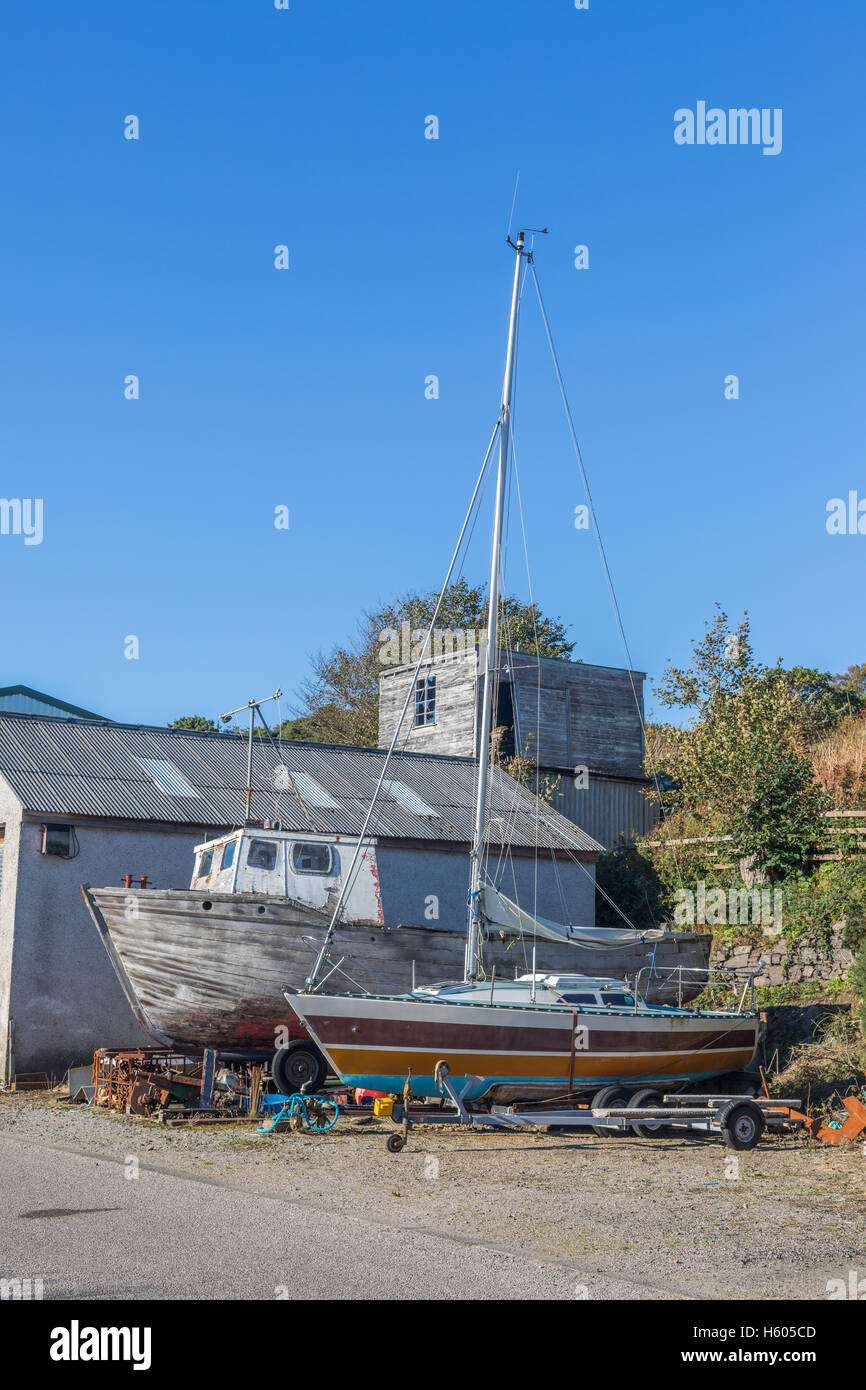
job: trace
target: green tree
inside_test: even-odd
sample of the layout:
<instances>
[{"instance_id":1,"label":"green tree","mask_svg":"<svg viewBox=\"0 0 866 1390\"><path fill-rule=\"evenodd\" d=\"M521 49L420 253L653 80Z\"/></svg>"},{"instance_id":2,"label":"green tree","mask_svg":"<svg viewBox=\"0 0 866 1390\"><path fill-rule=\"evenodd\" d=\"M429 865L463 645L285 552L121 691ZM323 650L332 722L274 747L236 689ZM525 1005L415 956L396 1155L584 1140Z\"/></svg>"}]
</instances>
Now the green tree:
<instances>
[{"instance_id":1,"label":"green tree","mask_svg":"<svg viewBox=\"0 0 866 1390\"><path fill-rule=\"evenodd\" d=\"M404 658L416 661L425 633L431 623L438 596L435 591L405 593L389 604L362 613L353 644L336 646L330 653L317 655L313 660L313 674L300 690L303 703L300 720L305 736L324 741L373 746L378 744L378 702L380 674L390 666L403 664ZM500 645L550 657L569 658L576 644L568 641L566 628L559 619L546 618L536 604L526 604L514 596L504 596L500 602ZM486 629L486 585L471 586L462 578L447 591L435 625L441 631L476 634ZM403 637L409 635L408 651Z\"/></svg>"},{"instance_id":2,"label":"green tree","mask_svg":"<svg viewBox=\"0 0 866 1390\"><path fill-rule=\"evenodd\" d=\"M218 731L218 726L214 721L199 715L185 716L169 723L166 727L177 729L214 732Z\"/></svg>"},{"instance_id":3,"label":"green tree","mask_svg":"<svg viewBox=\"0 0 866 1390\"><path fill-rule=\"evenodd\" d=\"M833 684L844 692L859 697L859 708L866 704L866 663L849 665L845 672L832 677Z\"/></svg>"},{"instance_id":4,"label":"green tree","mask_svg":"<svg viewBox=\"0 0 866 1390\"><path fill-rule=\"evenodd\" d=\"M732 631L726 614L719 608L703 637L694 644L691 663L685 668L668 668L655 693L665 707L688 710L691 722L684 729L667 728L663 748L664 767L647 762L649 774L668 773L674 784L651 789L649 795L671 809L686 809L704 820L708 833L731 835L741 854L753 857L755 869L774 882L805 863L823 831L822 814L830 800L817 783L807 753L808 737L814 732L816 719L810 682L783 670L780 664L769 668L757 662L752 651L748 614Z\"/></svg>"},{"instance_id":5,"label":"green tree","mask_svg":"<svg viewBox=\"0 0 866 1390\"><path fill-rule=\"evenodd\" d=\"M858 712L866 705L866 701L856 690L854 686L845 686L838 684L841 678L810 668L795 666L786 672L789 683L800 699L803 709L804 733L810 741L819 738L836 726L845 717Z\"/></svg>"}]
</instances>

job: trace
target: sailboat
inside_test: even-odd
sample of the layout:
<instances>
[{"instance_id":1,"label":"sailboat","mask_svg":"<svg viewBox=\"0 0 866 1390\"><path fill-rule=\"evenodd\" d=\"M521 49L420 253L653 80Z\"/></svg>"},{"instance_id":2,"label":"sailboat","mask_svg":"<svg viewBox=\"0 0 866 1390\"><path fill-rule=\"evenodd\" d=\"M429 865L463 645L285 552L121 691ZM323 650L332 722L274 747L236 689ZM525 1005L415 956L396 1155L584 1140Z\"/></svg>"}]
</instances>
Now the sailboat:
<instances>
[{"instance_id":1,"label":"sailboat","mask_svg":"<svg viewBox=\"0 0 866 1390\"><path fill-rule=\"evenodd\" d=\"M531 971L511 981L485 977L484 922L519 915L523 931L543 939L563 929L533 918L485 882L490 754L499 630L499 599L512 425L512 400L522 268L532 268L533 254L522 231L511 244L515 257L505 368L498 424L498 468L492 532L487 642L483 649L483 693L463 978L398 994L342 994L333 987L341 964L332 951L340 910L338 901L311 973L301 991L287 987L284 995L342 1081L351 1085L396 1093L408 1086L412 1096L430 1098L443 1094L440 1078L444 1062L464 1100L493 1102L556 1094L579 1095L611 1083L626 1087L693 1082L748 1068L756 1050L760 1025L753 1007L745 1007L751 977L744 977L736 1009L699 1009L647 1003L647 971L630 986L621 980Z\"/></svg>"}]
</instances>

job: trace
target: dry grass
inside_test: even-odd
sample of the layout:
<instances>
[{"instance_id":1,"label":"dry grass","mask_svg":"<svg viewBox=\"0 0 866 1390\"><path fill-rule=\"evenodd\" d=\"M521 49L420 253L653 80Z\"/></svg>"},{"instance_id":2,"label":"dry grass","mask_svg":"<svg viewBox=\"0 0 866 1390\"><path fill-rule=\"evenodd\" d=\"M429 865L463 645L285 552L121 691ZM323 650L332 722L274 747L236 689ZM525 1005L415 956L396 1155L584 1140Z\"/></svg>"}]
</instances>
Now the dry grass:
<instances>
[{"instance_id":1,"label":"dry grass","mask_svg":"<svg viewBox=\"0 0 866 1390\"><path fill-rule=\"evenodd\" d=\"M816 778L831 793L835 809L849 809L862 806L866 800L866 718L853 716L844 720L829 734L811 748L810 755Z\"/></svg>"},{"instance_id":2,"label":"dry grass","mask_svg":"<svg viewBox=\"0 0 866 1390\"><path fill-rule=\"evenodd\" d=\"M774 1079L774 1091L781 1095L800 1095L811 1104L829 1113L838 1109L844 1096L861 1092L866 1084L866 1042L855 1011L851 1014L840 1014L818 1026L814 1039L795 1046L790 1053L787 1063Z\"/></svg>"}]
</instances>

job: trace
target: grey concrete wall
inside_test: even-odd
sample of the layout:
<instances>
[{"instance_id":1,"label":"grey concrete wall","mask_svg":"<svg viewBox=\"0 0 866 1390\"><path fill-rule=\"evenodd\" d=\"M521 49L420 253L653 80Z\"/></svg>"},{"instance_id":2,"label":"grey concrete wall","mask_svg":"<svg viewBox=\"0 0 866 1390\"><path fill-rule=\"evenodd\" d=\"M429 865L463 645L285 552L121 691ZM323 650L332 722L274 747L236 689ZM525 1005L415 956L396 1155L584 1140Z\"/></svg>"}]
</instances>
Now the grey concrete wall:
<instances>
[{"instance_id":1,"label":"grey concrete wall","mask_svg":"<svg viewBox=\"0 0 866 1390\"><path fill-rule=\"evenodd\" d=\"M60 1077L69 1065L87 1062L97 1046L145 1046L152 1043L136 1023L80 892L83 881L98 887L120 883L123 874L145 875L159 888L181 888L189 886L194 845L206 837L200 830L121 829L76 824L80 854L71 860L41 854L41 823L25 822L21 826L16 872L4 873L0 944L4 943L2 989L8 993L7 1017L14 1018L15 1065L18 1071L46 1070ZM5 899L17 877L17 889L10 927Z\"/></svg>"},{"instance_id":2,"label":"grey concrete wall","mask_svg":"<svg viewBox=\"0 0 866 1390\"><path fill-rule=\"evenodd\" d=\"M438 897L438 926L461 930L466 926L469 854L432 849L414 849L380 845L377 854L385 922L437 926L437 919L425 916L428 896ZM537 909L539 915L558 921L592 926L595 920L595 867L593 863L576 863L563 859L553 861L539 858ZM534 861L531 856L521 857L513 854L498 876L497 885L512 900L517 899L523 908L532 912L534 901Z\"/></svg>"}]
</instances>

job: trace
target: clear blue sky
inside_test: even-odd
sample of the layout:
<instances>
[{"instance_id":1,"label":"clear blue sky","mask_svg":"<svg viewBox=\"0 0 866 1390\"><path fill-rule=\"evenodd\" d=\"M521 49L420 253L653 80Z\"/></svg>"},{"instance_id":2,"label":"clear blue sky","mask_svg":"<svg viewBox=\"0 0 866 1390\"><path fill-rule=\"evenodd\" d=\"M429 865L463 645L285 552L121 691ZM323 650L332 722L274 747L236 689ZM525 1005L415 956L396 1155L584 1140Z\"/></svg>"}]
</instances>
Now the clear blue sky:
<instances>
[{"instance_id":1,"label":"clear blue sky","mask_svg":"<svg viewBox=\"0 0 866 1390\"><path fill-rule=\"evenodd\" d=\"M862 611L866 536L828 536L826 500L866 487L863 459L863 62L866 16L862 0L730 0L718 6L667 0L592 0L584 13L569 0L474 0L468 5L297 0L283 13L269 0L147 0L147 4L8 0L2 16L2 497L44 498L43 544L0 535L0 685L21 681L118 718L161 723L187 712L212 714L283 685L287 714L312 652L351 637L359 609L440 580L498 404L511 259L503 239L517 170L521 171L514 225L550 226L537 260L636 665L658 676L669 658L682 661L717 599L734 616L751 610L758 655L837 670L866 659ZM517 435L535 598L568 622L585 661L624 664L591 538L572 527L582 497L534 304L527 293L522 330ZM783 108L783 152L674 144L674 110L697 104ZM486 547L473 544L467 575L486 576ZM575 244L590 246L590 269L573 269ZM290 246L290 270L273 268L276 244ZM127 374L140 376L141 399L123 399ZM126 115L140 117L140 140L122 138ZM290 531L273 528L276 505L290 507ZM740 376L740 400L724 400L727 374ZM426 375L440 376L440 399L424 399ZM513 549L509 587L527 592ZM140 660L124 659L126 635L139 636ZM440 118L439 141L423 138L428 114Z\"/></svg>"}]
</instances>

